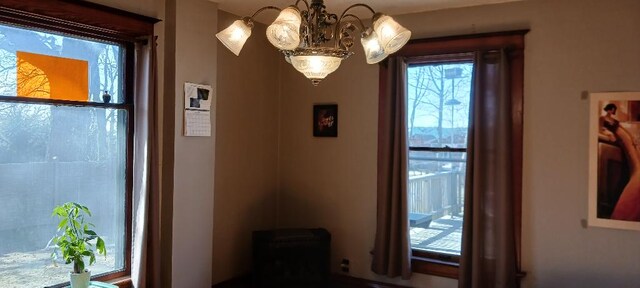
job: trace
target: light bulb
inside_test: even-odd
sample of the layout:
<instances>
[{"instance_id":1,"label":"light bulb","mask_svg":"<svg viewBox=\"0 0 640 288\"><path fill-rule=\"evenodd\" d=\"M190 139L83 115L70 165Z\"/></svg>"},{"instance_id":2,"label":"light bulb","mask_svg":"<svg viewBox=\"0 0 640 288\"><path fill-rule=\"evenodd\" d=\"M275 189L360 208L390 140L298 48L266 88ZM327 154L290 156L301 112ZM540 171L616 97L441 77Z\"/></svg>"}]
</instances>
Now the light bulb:
<instances>
[{"instance_id":1,"label":"light bulb","mask_svg":"<svg viewBox=\"0 0 640 288\"><path fill-rule=\"evenodd\" d=\"M374 30L378 35L380 43L386 54L391 54L396 52L402 48L409 40L411 36L411 32L396 22L392 17L382 14L376 14L374 17Z\"/></svg>"},{"instance_id":2,"label":"light bulb","mask_svg":"<svg viewBox=\"0 0 640 288\"><path fill-rule=\"evenodd\" d=\"M331 56L315 55L310 55L306 56L290 56L291 62L295 69L302 73L316 85L323 79L328 75L338 69L341 63L342 59L338 57Z\"/></svg>"},{"instance_id":3,"label":"light bulb","mask_svg":"<svg viewBox=\"0 0 640 288\"><path fill-rule=\"evenodd\" d=\"M226 47L238 57L247 39L250 37L251 33L252 24L250 20L236 20L228 27L222 31L216 34L216 36L222 44Z\"/></svg>"},{"instance_id":4,"label":"light bulb","mask_svg":"<svg viewBox=\"0 0 640 288\"><path fill-rule=\"evenodd\" d=\"M238 41L242 39L244 37L245 33L242 28L238 27L234 27L234 29L231 34L229 38L230 40L234 41Z\"/></svg>"},{"instance_id":5,"label":"light bulb","mask_svg":"<svg viewBox=\"0 0 640 288\"><path fill-rule=\"evenodd\" d=\"M320 72L322 71L323 63L322 59L321 59L318 57L313 57L309 59L309 66L310 70L316 73Z\"/></svg>"},{"instance_id":6,"label":"light bulb","mask_svg":"<svg viewBox=\"0 0 640 288\"><path fill-rule=\"evenodd\" d=\"M368 35L365 34L361 39L361 41L365 54L366 60L368 64L374 64L379 62L383 60L388 56L385 52L382 46L379 41L376 31L370 31Z\"/></svg>"}]
</instances>

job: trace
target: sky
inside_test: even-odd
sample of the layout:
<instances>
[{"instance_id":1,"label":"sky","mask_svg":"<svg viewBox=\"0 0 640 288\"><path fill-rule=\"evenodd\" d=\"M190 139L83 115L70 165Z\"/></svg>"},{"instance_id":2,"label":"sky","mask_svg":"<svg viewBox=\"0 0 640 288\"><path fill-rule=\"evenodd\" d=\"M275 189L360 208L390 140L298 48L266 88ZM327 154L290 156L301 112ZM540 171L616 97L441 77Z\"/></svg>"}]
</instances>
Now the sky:
<instances>
[{"instance_id":1,"label":"sky","mask_svg":"<svg viewBox=\"0 0 640 288\"><path fill-rule=\"evenodd\" d=\"M454 90L454 98L461 103L453 106L453 128L468 127L468 112L470 96L473 64L471 62L461 64L433 64L418 66L410 66L408 70L408 90L407 113L409 121L411 117L413 105L416 104L416 96L424 95L417 103L416 112L416 116L414 120L414 127L438 127L438 111L440 95L444 96L443 101L451 100L452 90ZM445 104L443 108L443 128L452 128L452 105ZM454 77L447 77L447 72Z\"/></svg>"}]
</instances>

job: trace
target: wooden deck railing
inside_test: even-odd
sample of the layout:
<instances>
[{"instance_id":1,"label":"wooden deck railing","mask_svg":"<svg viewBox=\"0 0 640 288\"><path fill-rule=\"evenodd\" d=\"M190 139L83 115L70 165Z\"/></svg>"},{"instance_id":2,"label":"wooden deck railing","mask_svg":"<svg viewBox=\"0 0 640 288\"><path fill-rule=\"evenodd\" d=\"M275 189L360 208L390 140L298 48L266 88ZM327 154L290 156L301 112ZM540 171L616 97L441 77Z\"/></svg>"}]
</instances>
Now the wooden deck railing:
<instances>
[{"instance_id":1,"label":"wooden deck railing","mask_svg":"<svg viewBox=\"0 0 640 288\"><path fill-rule=\"evenodd\" d=\"M408 190L409 213L430 214L435 219L447 214L456 215L462 212L464 192L464 173L457 171L449 171L409 177Z\"/></svg>"}]
</instances>

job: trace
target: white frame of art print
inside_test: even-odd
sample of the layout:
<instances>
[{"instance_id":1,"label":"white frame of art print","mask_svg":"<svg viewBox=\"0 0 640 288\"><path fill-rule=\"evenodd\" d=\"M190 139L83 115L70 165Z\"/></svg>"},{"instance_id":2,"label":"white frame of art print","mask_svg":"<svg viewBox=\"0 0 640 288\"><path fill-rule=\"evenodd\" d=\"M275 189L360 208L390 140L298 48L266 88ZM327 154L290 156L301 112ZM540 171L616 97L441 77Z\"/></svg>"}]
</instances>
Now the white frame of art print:
<instances>
[{"instance_id":1,"label":"white frame of art print","mask_svg":"<svg viewBox=\"0 0 640 288\"><path fill-rule=\"evenodd\" d=\"M616 220L608 218L598 218L598 206L599 172L598 167L601 155L599 153L599 135L601 134L600 119L605 113L603 107L609 103L613 103L617 105L620 112L616 114L624 117L625 119L617 119L621 122L638 122L638 126L640 126L640 111L637 111L639 114L635 114L637 119L629 121L634 116L629 116L630 107L637 106L633 108L640 110L640 92L609 92L605 93L590 93L589 124L589 174L588 222L589 226L633 230L640 230L640 221L636 221ZM634 133L630 132L635 139L640 141L640 129ZM630 101L636 101L639 103L630 105Z\"/></svg>"}]
</instances>

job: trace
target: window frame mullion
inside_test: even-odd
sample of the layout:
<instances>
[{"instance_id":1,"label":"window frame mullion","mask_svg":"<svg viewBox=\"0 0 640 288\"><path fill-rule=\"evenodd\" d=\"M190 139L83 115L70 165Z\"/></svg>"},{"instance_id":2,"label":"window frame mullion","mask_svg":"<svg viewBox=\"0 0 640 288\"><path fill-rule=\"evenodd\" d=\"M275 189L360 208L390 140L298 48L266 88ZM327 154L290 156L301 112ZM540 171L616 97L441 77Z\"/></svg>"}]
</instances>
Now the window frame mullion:
<instances>
[{"instance_id":1,"label":"window frame mullion","mask_svg":"<svg viewBox=\"0 0 640 288\"><path fill-rule=\"evenodd\" d=\"M458 153L459 152L464 153L462 152L467 152L467 148L462 148L442 147L419 147L409 146L408 149L409 151L424 152L454 152Z\"/></svg>"},{"instance_id":2,"label":"window frame mullion","mask_svg":"<svg viewBox=\"0 0 640 288\"><path fill-rule=\"evenodd\" d=\"M101 108L110 109L121 109L130 110L133 105L130 103L111 103L89 102L74 101L53 99L43 98L23 97L19 96L10 96L0 95L0 102L7 103L37 104L57 106L85 107Z\"/></svg>"}]
</instances>

